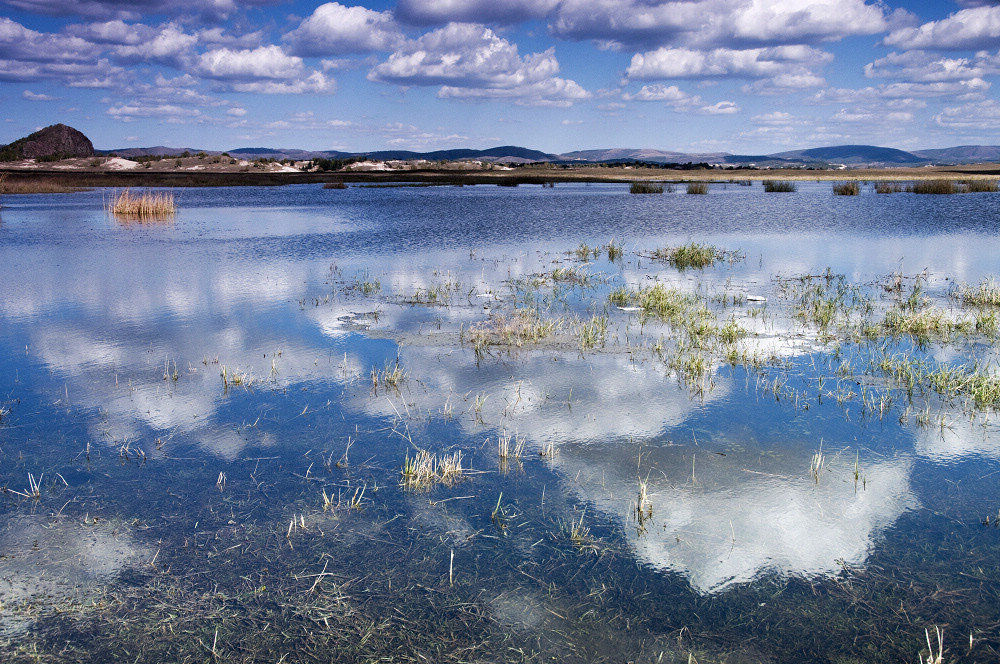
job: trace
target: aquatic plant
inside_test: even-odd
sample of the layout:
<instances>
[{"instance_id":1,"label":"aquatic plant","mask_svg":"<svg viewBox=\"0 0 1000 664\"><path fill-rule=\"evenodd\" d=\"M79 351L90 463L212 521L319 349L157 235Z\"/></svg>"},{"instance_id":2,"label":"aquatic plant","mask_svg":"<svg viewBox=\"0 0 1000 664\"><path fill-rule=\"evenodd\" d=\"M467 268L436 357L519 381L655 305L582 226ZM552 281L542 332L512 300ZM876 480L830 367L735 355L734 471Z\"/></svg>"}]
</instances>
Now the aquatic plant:
<instances>
[{"instance_id":1,"label":"aquatic plant","mask_svg":"<svg viewBox=\"0 0 1000 664\"><path fill-rule=\"evenodd\" d=\"M839 183L835 183L832 190L834 195L851 196L859 195L860 191L860 184L856 181L848 181L850 182Z\"/></svg>"},{"instance_id":2,"label":"aquatic plant","mask_svg":"<svg viewBox=\"0 0 1000 664\"><path fill-rule=\"evenodd\" d=\"M998 191L998 182L994 180L976 179L971 179L969 180L965 180L961 183L967 193L994 193Z\"/></svg>"},{"instance_id":3,"label":"aquatic plant","mask_svg":"<svg viewBox=\"0 0 1000 664\"><path fill-rule=\"evenodd\" d=\"M963 304L970 306L975 306L980 307L987 306L1000 307L1000 285L994 279L990 278L982 281L974 288L967 285L963 285L958 292L960 298Z\"/></svg>"},{"instance_id":4,"label":"aquatic plant","mask_svg":"<svg viewBox=\"0 0 1000 664\"><path fill-rule=\"evenodd\" d=\"M412 459L407 453L401 473L400 485L408 489L422 489L438 484L450 485L463 478L462 455L460 451L439 456L421 448Z\"/></svg>"},{"instance_id":5,"label":"aquatic plant","mask_svg":"<svg viewBox=\"0 0 1000 664\"><path fill-rule=\"evenodd\" d=\"M662 194L664 191L664 187L661 183L641 182L631 182L629 192L632 194Z\"/></svg>"},{"instance_id":6,"label":"aquatic plant","mask_svg":"<svg viewBox=\"0 0 1000 664\"><path fill-rule=\"evenodd\" d=\"M139 219L160 217L173 215L176 211L176 206L173 194L165 192L144 192L137 194L132 193L130 189L125 189L112 196L111 200L107 205L108 212L115 215Z\"/></svg>"},{"instance_id":7,"label":"aquatic plant","mask_svg":"<svg viewBox=\"0 0 1000 664\"><path fill-rule=\"evenodd\" d=\"M717 262L731 259L735 260L736 254L732 252L727 252L714 246L692 242L687 244L674 247L659 248L650 253L649 257L654 260L664 260L680 270L691 268L701 269L712 265Z\"/></svg>"},{"instance_id":8,"label":"aquatic plant","mask_svg":"<svg viewBox=\"0 0 1000 664\"><path fill-rule=\"evenodd\" d=\"M622 259L623 255L623 250L621 245L614 240L610 240L606 246L606 250L608 261L613 263Z\"/></svg>"},{"instance_id":9,"label":"aquatic plant","mask_svg":"<svg viewBox=\"0 0 1000 664\"><path fill-rule=\"evenodd\" d=\"M796 183L788 181L764 180L762 183L764 191L770 193L786 193L795 192L797 189Z\"/></svg>"},{"instance_id":10,"label":"aquatic plant","mask_svg":"<svg viewBox=\"0 0 1000 664\"><path fill-rule=\"evenodd\" d=\"M343 190L348 188L348 186L345 182L341 181L331 181L333 182L328 182L323 185L323 189L330 189Z\"/></svg>"},{"instance_id":11,"label":"aquatic plant","mask_svg":"<svg viewBox=\"0 0 1000 664\"><path fill-rule=\"evenodd\" d=\"M907 190L912 193L921 194L929 194L944 195L960 193L960 189L952 180L942 180L937 179L933 180L925 180L912 183Z\"/></svg>"},{"instance_id":12,"label":"aquatic plant","mask_svg":"<svg viewBox=\"0 0 1000 664\"><path fill-rule=\"evenodd\" d=\"M874 186L875 193L880 194L885 194L898 193L904 191L904 187L901 183L895 182L880 181L875 183Z\"/></svg>"},{"instance_id":13,"label":"aquatic plant","mask_svg":"<svg viewBox=\"0 0 1000 664\"><path fill-rule=\"evenodd\" d=\"M707 194L709 190L709 184L706 182L692 182L687 184L686 190L687 194L695 194L700 195Z\"/></svg>"},{"instance_id":14,"label":"aquatic plant","mask_svg":"<svg viewBox=\"0 0 1000 664\"><path fill-rule=\"evenodd\" d=\"M592 348L598 345L603 345L607 335L608 317L593 315L589 320L585 321L580 325L579 332L580 345L582 349Z\"/></svg>"},{"instance_id":15,"label":"aquatic plant","mask_svg":"<svg viewBox=\"0 0 1000 664\"><path fill-rule=\"evenodd\" d=\"M559 321L541 318L536 309L516 309L508 314L497 313L492 315L488 320L474 325L463 331L461 338L471 344L478 353L490 346L521 347L525 345L537 343L552 335L558 329Z\"/></svg>"}]
</instances>

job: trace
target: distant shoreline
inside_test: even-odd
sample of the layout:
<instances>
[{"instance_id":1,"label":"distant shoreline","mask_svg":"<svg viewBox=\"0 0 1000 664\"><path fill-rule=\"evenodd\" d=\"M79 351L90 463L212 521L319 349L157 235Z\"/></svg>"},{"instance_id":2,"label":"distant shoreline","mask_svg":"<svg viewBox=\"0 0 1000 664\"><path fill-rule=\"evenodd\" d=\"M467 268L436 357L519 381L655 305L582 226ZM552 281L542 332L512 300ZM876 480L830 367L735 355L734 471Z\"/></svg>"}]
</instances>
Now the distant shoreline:
<instances>
[{"instance_id":1,"label":"distant shoreline","mask_svg":"<svg viewBox=\"0 0 1000 664\"><path fill-rule=\"evenodd\" d=\"M636 181L660 181L665 182L766 180L827 181L837 180L900 181L935 179L963 179L1000 178L1000 164L982 164L965 167L825 170L778 169L766 170L737 169L731 170L686 170L591 167L518 169L511 171L461 171L441 169L423 169L392 171L343 171L285 173L279 172L249 172L145 171L131 170L123 171L31 169L0 169L9 185L33 183L71 188L114 187L190 187L279 186L294 184L353 183L373 184L411 182L444 185L498 184L503 185L560 183L626 183Z\"/></svg>"}]
</instances>

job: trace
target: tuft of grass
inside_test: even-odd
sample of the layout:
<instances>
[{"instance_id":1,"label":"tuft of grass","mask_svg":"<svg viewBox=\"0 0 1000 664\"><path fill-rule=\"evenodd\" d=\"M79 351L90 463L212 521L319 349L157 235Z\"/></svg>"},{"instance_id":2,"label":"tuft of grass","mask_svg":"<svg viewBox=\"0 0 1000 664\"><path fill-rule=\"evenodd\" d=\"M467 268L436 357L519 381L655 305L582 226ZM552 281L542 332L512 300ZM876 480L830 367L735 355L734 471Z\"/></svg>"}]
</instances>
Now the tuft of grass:
<instances>
[{"instance_id":1,"label":"tuft of grass","mask_svg":"<svg viewBox=\"0 0 1000 664\"><path fill-rule=\"evenodd\" d=\"M714 246L693 242L675 247L661 248L654 250L649 257L656 260L662 260L681 270L692 268L702 269L729 258L730 254Z\"/></svg>"},{"instance_id":2,"label":"tuft of grass","mask_svg":"<svg viewBox=\"0 0 1000 664\"><path fill-rule=\"evenodd\" d=\"M439 456L421 448L412 459L407 453L401 473L400 485L408 489L425 489L438 484L450 485L463 478L462 456L460 450L452 454Z\"/></svg>"},{"instance_id":3,"label":"tuft of grass","mask_svg":"<svg viewBox=\"0 0 1000 664\"><path fill-rule=\"evenodd\" d=\"M948 180L927 180L915 182L908 188L908 192L919 194L929 194L944 195L960 193L960 189L955 182Z\"/></svg>"},{"instance_id":4,"label":"tuft of grass","mask_svg":"<svg viewBox=\"0 0 1000 664\"><path fill-rule=\"evenodd\" d=\"M624 251L621 245L614 240L610 240L606 246L606 250L608 261L613 263L622 259Z\"/></svg>"},{"instance_id":5,"label":"tuft of grass","mask_svg":"<svg viewBox=\"0 0 1000 664\"><path fill-rule=\"evenodd\" d=\"M334 181L323 184L323 189L335 189L340 190L347 189L348 185L342 181Z\"/></svg>"},{"instance_id":6,"label":"tuft of grass","mask_svg":"<svg viewBox=\"0 0 1000 664\"><path fill-rule=\"evenodd\" d=\"M772 193L787 193L794 192L798 189L794 182L771 180L764 180L762 184L765 192Z\"/></svg>"},{"instance_id":7,"label":"tuft of grass","mask_svg":"<svg viewBox=\"0 0 1000 664\"><path fill-rule=\"evenodd\" d=\"M1000 284L998 284L992 279L985 279L974 288L965 285L960 289L959 294L963 304L970 306L993 306L1000 307Z\"/></svg>"},{"instance_id":8,"label":"tuft of grass","mask_svg":"<svg viewBox=\"0 0 1000 664\"><path fill-rule=\"evenodd\" d=\"M384 390L388 390L389 388L398 389L405 379L406 375L405 371L400 367L398 357L392 366L387 362L381 371L374 367L371 370L372 389L377 391L380 384Z\"/></svg>"},{"instance_id":9,"label":"tuft of grass","mask_svg":"<svg viewBox=\"0 0 1000 664\"><path fill-rule=\"evenodd\" d=\"M599 345L604 345L607 335L608 317L593 315L589 320L582 323L579 330L580 347L583 349L593 348Z\"/></svg>"},{"instance_id":10,"label":"tuft of grass","mask_svg":"<svg viewBox=\"0 0 1000 664\"><path fill-rule=\"evenodd\" d=\"M966 192L971 193L994 193L998 191L998 183L994 180L987 180L978 179L974 180L966 180L962 182Z\"/></svg>"},{"instance_id":11,"label":"tuft of grass","mask_svg":"<svg viewBox=\"0 0 1000 664\"><path fill-rule=\"evenodd\" d=\"M664 191L664 187L661 183L639 182L631 182L629 192L632 194L662 194Z\"/></svg>"},{"instance_id":12,"label":"tuft of grass","mask_svg":"<svg viewBox=\"0 0 1000 664\"><path fill-rule=\"evenodd\" d=\"M708 193L709 189L709 184L706 182L692 182L688 184L686 190L687 194L692 194L703 195Z\"/></svg>"},{"instance_id":13,"label":"tuft of grass","mask_svg":"<svg viewBox=\"0 0 1000 664\"><path fill-rule=\"evenodd\" d=\"M120 216L139 219L152 218L171 216L177 212L173 194L164 192L145 192L134 194L129 188L115 194L107 206L108 213Z\"/></svg>"},{"instance_id":14,"label":"tuft of grass","mask_svg":"<svg viewBox=\"0 0 1000 664\"><path fill-rule=\"evenodd\" d=\"M904 191L903 185L897 182L875 182L874 189L877 194L885 194L898 193Z\"/></svg>"},{"instance_id":15,"label":"tuft of grass","mask_svg":"<svg viewBox=\"0 0 1000 664\"><path fill-rule=\"evenodd\" d=\"M851 196L857 196L860 192L860 184L856 181L848 181L850 182L838 183L833 184L833 191L834 195Z\"/></svg>"}]
</instances>

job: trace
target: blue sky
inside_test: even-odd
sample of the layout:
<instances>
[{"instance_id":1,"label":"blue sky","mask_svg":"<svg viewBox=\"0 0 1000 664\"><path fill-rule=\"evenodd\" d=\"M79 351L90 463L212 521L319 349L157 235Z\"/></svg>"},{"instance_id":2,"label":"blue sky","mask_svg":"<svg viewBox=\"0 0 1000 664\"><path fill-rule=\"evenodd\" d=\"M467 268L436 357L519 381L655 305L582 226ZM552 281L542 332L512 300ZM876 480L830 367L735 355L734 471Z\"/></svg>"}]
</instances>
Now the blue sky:
<instances>
[{"instance_id":1,"label":"blue sky","mask_svg":"<svg viewBox=\"0 0 1000 664\"><path fill-rule=\"evenodd\" d=\"M643 147L691 152L724 151L753 154L839 143L871 143L908 149L1000 142L1000 104L993 86L1000 74L1000 3L981 0L895 3L852 0L400 0L362 3L267 0L0 0L0 143L59 121L80 128L101 148L155 145L217 149L252 146L318 149L430 149L518 144L554 152L607 147Z\"/></svg>"}]
</instances>

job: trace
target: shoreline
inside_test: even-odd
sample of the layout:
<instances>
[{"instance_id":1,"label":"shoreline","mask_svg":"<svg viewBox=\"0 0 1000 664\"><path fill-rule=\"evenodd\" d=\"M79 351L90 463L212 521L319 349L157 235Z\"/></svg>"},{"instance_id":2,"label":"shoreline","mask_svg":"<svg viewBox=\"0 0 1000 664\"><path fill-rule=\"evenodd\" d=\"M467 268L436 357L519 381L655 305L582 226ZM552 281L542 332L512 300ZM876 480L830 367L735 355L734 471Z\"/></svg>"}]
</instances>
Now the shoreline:
<instances>
[{"instance_id":1,"label":"shoreline","mask_svg":"<svg viewBox=\"0 0 1000 664\"><path fill-rule=\"evenodd\" d=\"M445 169L418 169L405 171L301 172L296 173L224 171L119 171L44 169L0 169L8 184L35 184L73 188L114 187L210 187L233 186L280 186L292 184L356 183L370 184L410 182L441 185L498 184L502 185L563 183L623 183L646 181L681 183L695 181L725 182L775 180L802 181L898 181L979 179L1000 178L1000 165L989 164L972 167L910 168L902 169L826 170L804 171L796 169L780 170L694 170L580 167L576 168L524 168L511 171L460 171Z\"/></svg>"}]
</instances>

